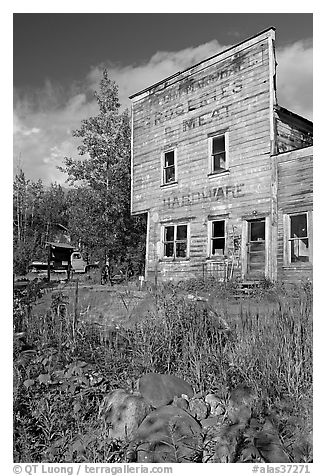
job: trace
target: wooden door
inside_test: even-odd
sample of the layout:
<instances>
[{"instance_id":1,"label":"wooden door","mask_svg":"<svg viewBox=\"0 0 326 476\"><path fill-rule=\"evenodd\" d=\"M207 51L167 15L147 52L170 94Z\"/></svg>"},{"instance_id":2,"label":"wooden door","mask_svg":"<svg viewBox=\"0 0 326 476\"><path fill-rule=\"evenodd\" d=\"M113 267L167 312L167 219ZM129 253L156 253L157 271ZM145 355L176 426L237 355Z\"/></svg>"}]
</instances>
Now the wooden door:
<instances>
[{"instance_id":1,"label":"wooden door","mask_svg":"<svg viewBox=\"0 0 326 476\"><path fill-rule=\"evenodd\" d=\"M248 228L247 257L247 279L253 280L262 279L265 274L265 261L266 257L265 246L265 219L257 219L248 221Z\"/></svg>"}]
</instances>

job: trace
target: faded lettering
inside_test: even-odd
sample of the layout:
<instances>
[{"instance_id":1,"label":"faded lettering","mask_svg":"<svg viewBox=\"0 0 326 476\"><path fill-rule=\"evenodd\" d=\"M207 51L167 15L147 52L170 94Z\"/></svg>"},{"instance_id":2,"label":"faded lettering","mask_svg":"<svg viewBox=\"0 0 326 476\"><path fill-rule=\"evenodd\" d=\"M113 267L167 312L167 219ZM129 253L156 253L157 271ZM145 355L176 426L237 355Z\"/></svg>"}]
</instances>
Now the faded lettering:
<instances>
[{"instance_id":1,"label":"faded lettering","mask_svg":"<svg viewBox=\"0 0 326 476\"><path fill-rule=\"evenodd\" d=\"M244 185L242 182L241 184L231 185L216 187L209 189L205 189L188 194L181 197L174 196L173 198L169 197L170 198L163 199L163 207L168 209L192 205L199 202L216 201L224 200L230 198L240 198L244 196L242 192Z\"/></svg>"},{"instance_id":2,"label":"faded lettering","mask_svg":"<svg viewBox=\"0 0 326 476\"><path fill-rule=\"evenodd\" d=\"M247 54L237 54L232 61L228 60L224 61L220 66L218 70L217 67L213 72L197 80L186 78L176 87L171 91L160 94L159 87L157 91L153 90L150 100L152 105L162 106L185 95L195 92L212 84L231 77L233 75L238 73L244 69L252 67L262 62L262 51L258 51ZM229 94L237 92L242 88L242 86L231 80L228 86L227 86Z\"/></svg>"},{"instance_id":3,"label":"faded lettering","mask_svg":"<svg viewBox=\"0 0 326 476\"><path fill-rule=\"evenodd\" d=\"M182 132L186 132L200 126L210 123L212 120L217 118L221 120L228 117L229 113L228 106L224 106L215 109L209 112L192 118L187 120L184 120L182 124Z\"/></svg>"}]
</instances>

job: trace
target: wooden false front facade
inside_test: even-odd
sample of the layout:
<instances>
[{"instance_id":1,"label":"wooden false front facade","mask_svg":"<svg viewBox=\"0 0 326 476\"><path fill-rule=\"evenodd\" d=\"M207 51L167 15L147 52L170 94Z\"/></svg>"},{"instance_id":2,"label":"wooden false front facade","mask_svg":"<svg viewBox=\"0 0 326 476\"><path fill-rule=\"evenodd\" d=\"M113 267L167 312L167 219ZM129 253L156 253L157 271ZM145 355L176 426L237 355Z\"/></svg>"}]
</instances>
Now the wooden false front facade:
<instances>
[{"instance_id":1,"label":"wooden false front facade","mask_svg":"<svg viewBox=\"0 0 326 476\"><path fill-rule=\"evenodd\" d=\"M298 155L291 161L291 149L310 146L312 142L312 123L279 107L276 102L274 42L275 31L271 28L242 43L214 56L131 97L132 105L132 214L147 213L148 221L146 264L146 280L176 280L199 276L216 275L223 279L239 276L243 279L252 280L267 278L275 281L279 275L289 278L295 256L293 249L299 246L295 238L290 237L292 248L284 263L278 253L284 252L280 242L282 227L282 210L289 211L283 202L289 198L280 192L283 186L294 191L301 179L300 172L291 175L286 172L286 155L295 168L300 162ZM312 210L310 181L302 178L306 184L301 197L304 203L307 192L307 207ZM304 222L304 218L290 219L286 226L289 233ZM302 259L301 271L312 264L299 254L298 260ZM302 165L302 175L311 169Z\"/></svg>"}]
</instances>

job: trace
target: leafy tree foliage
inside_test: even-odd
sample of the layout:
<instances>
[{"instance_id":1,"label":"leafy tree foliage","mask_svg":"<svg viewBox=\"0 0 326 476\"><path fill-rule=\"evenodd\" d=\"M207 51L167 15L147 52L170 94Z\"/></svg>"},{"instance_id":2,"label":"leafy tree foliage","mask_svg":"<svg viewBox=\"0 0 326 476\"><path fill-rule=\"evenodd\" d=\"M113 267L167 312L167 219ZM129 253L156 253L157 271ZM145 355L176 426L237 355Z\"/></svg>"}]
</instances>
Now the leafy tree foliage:
<instances>
[{"instance_id":1,"label":"leafy tree foliage","mask_svg":"<svg viewBox=\"0 0 326 476\"><path fill-rule=\"evenodd\" d=\"M14 227L13 231L14 245L14 272L21 274L26 272L28 264L34 259L46 259L45 243L51 239L52 226L55 224L67 225L67 205L64 191L60 185L56 184L51 184L50 188L45 188L41 180L36 182L26 179L24 172L20 168L15 177L13 187L13 223Z\"/></svg>"},{"instance_id":2,"label":"leafy tree foliage","mask_svg":"<svg viewBox=\"0 0 326 476\"><path fill-rule=\"evenodd\" d=\"M144 247L145 222L143 217L130 217L130 141L131 135L129 114L127 110L121 113L118 95L118 87L109 77L105 69L100 84L99 92L94 92L99 109L99 114L82 121L81 127L73 132L73 136L82 139L78 149L82 159L65 158L65 166L60 169L68 174L68 181L77 187L69 193L69 224L78 242L82 242L89 252L101 255L104 259L109 258L116 261L130 259L137 262L137 267L143 259Z\"/></svg>"},{"instance_id":3,"label":"leafy tree foliage","mask_svg":"<svg viewBox=\"0 0 326 476\"><path fill-rule=\"evenodd\" d=\"M34 259L46 260L45 243L51 239L52 226L59 224L68 228L74 245L87 253L90 258L104 260L108 258L119 266L124 262L131 262L135 272L142 272L145 250L145 217L131 217L130 210L130 123L128 111L120 112L117 85L109 79L106 69L100 84L100 90L95 95L99 109L99 114L82 121L81 127L73 132L74 136L82 139L78 149L81 159L65 158L64 166L59 168L68 174L68 182L74 187L66 191L57 183L45 188L42 181L34 182L27 180L22 169L17 173L14 183L14 269L17 273L25 273L28 263Z\"/></svg>"}]
</instances>

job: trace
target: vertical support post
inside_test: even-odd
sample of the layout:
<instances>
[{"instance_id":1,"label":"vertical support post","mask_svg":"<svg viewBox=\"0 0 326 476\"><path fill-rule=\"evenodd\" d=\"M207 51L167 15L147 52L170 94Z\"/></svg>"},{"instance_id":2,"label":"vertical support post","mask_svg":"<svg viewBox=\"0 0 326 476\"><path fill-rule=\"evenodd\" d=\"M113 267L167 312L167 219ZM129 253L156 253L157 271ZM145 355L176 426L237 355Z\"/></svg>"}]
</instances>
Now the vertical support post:
<instances>
[{"instance_id":1,"label":"vertical support post","mask_svg":"<svg viewBox=\"0 0 326 476\"><path fill-rule=\"evenodd\" d=\"M78 309L79 291L79 282L77 277L76 284L75 292L74 311L73 316L72 331L73 339L75 335L75 330L78 319Z\"/></svg>"},{"instance_id":2,"label":"vertical support post","mask_svg":"<svg viewBox=\"0 0 326 476\"><path fill-rule=\"evenodd\" d=\"M156 260L155 264L154 279L155 290L156 288L157 290L158 274L158 264Z\"/></svg>"},{"instance_id":3,"label":"vertical support post","mask_svg":"<svg viewBox=\"0 0 326 476\"><path fill-rule=\"evenodd\" d=\"M50 264L51 260L51 246L52 245L48 244L48 248L47 265L47 281L50 282L51 276Z\"/></svg>"},{"instance_id":4,"label":"vertical support post","mask_svg":"<svg viewBox=\"0 0 326 476\"><path fill-rule=\"evenodd\" d=\"M69 256L67 270L67 278L68 282L70 280L71 272L71 256Z\"/></svg>"}]
</instances>

